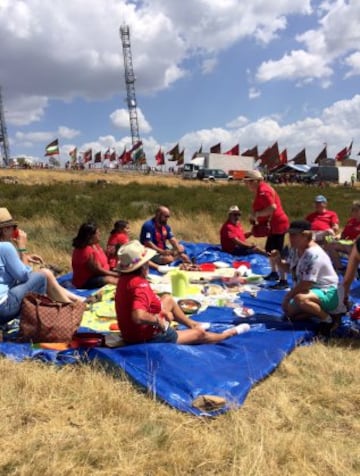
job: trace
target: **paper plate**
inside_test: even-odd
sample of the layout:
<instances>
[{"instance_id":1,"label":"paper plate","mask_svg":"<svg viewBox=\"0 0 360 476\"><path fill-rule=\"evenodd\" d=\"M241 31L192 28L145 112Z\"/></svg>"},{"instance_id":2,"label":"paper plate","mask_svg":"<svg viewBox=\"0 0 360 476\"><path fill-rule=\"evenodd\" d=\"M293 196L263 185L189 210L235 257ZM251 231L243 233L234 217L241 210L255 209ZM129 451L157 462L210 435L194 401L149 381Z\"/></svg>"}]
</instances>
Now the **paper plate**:
<instances>
[{"instance_id":1,"label":"paper plate","mask_svg":"<svg viewBox=\"0 0 360 476\"><path fill-rule=\"evenodd\" d=\"M180 307L185 314L193 314L197 312L200 309L201 305L198 301L191 299L182 299L178 301L179 308Z\"/></svg>"},{"instance_id":2,"label":"paper plate","mask_svg":"<svg viewBox=\"0 0 360 476\"><path fill-rule=\"evenodd\" d=\"M215 261L214 264L217 268L229 268L230 266L230 264L222 261Z\"/></svg>"}]
</instances>

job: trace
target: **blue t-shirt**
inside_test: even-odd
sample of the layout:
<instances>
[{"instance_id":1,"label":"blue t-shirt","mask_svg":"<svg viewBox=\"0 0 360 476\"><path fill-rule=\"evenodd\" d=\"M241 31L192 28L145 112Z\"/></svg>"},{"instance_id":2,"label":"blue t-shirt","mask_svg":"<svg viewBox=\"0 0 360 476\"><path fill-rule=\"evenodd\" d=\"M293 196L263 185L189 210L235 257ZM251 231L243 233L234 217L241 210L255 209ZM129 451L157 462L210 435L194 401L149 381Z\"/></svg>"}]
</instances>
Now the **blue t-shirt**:
<instances>
[{"instance_id":1,"label":"blue t-shirt","mask_svg":"<svg viewBox=\"0 0 360 476\"><path fill-rule=\"evenodd\" d=\"M165 225L157 226L154 217L144 223L141 229L140 237L140 241L143 245L147 242L151 242L157 246L162 249L166 249L166 241L174 237L174 236L169 225Z\"/></svg>"},{"instance_id":2,"label":"blue t-shirt","mask_svg":"<svg viewBox=\"0 0 360 476\"><path fill-rule=\"evenodd\" d=\"M6 298L8 293L8 290L18 283L26 282L29 278L31 272L31 268L23 264L14 246L8 242L0 242L0 302Z\"/></svg>"}]
</instances>

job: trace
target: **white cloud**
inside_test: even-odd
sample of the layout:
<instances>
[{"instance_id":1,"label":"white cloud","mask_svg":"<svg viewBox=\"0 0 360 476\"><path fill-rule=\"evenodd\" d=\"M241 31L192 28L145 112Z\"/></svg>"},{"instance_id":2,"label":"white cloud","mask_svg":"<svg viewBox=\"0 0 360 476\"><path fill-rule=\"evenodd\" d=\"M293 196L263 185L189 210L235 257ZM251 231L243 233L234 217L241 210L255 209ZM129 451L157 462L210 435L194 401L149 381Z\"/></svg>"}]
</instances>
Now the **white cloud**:
<instances>
[{"instance_id":1,"label":"white cloud","mask_svg":"<svg viewBox=\"0 0 360 476\"><path fill-rule=\"evenodd\" d=\"M346 78L357 75L356 76L360 75L360 53L359 51L357 52L352 54L347 57L344 62L350 67L350 71L345 75Z\"/></svg>"},{"instance_id":2,"label":"white cloud","mask_svg":"<svg viewBox=\"0 0 360 476\"><path fill-rule=\"evenodd\" d=\"M244 116L238 116L237 118L231 121L226 124L226 127L230 129L235 129L240 128L244 126L249 123L249 119Z\"/></svg>"},{"instance_id":3,"label":"white cloud","mask_svg":"<svg viewBox=\"0 0 360 476\"><path fill-rule=\"evenodd\" d=\"M257 89L254 87L250 87L248 97L249 95L249 99L255 99L261 96L261 91Z\"/></svg>"},{"instance_id":4,"label":"white cloud","mask_svg":"<svg viewBox=\"0 0 360 476\"><path fill-rule=\"evenodd\" d=\"M202 65L201 69L203 74L209 74L214 70L217 65L218 62L217 58L207 58L209 59L205 59L202 63Z\"/></svg>"},{"instance_id":5,"label":"white cloud","mask_svg":"<svg viewBox=\"0 0 360 476\"><path fill-rule=\"evenodd\" d=\"M59 126L58 131L58 136L65 139L72 139L80 134L80 131L66 127L67 126Z\"/></svg>"},{"instance_id":6,"label":"white cloud","mask_svg":"<svg viewBox=\"0 0 360 476\"><path fill-rule=\"evenodd\" d=\"M319 9L319 25L318 29L309 30L297 36L296 40L304 45L305 49L294 50L285 54L278 60L270 60L262 63L258 69L256 76L258 80L262 82L277 79L293 79L304 78L318 79L321 87L326 88L331 84L329 79L337 62L341 61L343 56L358 48L360 41L360 31L359 27L360 15L360 1L350 1L338 0L334 2L323 2ZM352 63L354 59L350 56L346 62L352 69L346 77L357 73L357 59L355 55L355 69Z\"/></svg>"},{"instance_id":7,"label":"white cloud","mask_svg":"<svg viewBox=\"0 0 360 476\"><path fill-rule=\"evenodd\" d=\"M8 87L3 89L4 102L7 114L6 113L7 122L12 125L21 126L27 125L38 121L43 117L45 109L48 104L48 99L43 96L33 96L31 95L27 96L23 95L7 97Z\"/></svg>"},{"instance_id":8,"label":"white cloud","mask_svg":"<svg viewBox=\"0 0 360 476\"><path fill-rule=\"evenodd\" d=\"M118 109L110 114L110 120L114 126L120 129L129 129L129 114L128 110L124 109ZM137 107L137 113L139 128L142 132L146 134L150 132L152 128L148 121L146 119L141 109Z\"/></svg>"}]
</instances>

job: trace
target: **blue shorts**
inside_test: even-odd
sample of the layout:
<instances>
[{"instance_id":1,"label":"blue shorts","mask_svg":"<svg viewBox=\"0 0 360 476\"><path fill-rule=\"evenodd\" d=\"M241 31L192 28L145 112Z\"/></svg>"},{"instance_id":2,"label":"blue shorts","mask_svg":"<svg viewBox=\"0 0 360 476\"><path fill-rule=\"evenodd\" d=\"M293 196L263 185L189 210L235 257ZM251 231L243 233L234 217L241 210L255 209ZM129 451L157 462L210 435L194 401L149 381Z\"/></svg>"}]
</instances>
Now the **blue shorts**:
<instances>
[{"instance_id":1,"label":"blue shorts","mask_svg":"<svg viewBox=\"0 0 360 476\"><path fill-rule=\"evenodd\" d=\"M148 341L146 342L149 343L176 343L178 338L178 334L177 333L173 327L169 326L167 330Z\"/></svg>"}]
</instances>

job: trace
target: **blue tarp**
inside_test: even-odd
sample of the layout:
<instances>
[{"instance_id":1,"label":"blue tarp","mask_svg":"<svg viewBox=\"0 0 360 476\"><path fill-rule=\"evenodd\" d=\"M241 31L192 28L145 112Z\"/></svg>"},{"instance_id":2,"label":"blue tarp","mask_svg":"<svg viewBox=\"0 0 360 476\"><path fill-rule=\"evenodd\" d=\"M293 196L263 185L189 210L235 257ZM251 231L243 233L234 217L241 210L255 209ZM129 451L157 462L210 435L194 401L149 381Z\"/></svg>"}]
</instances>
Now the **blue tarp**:
<instances>
[{"instance_id":1,"label":"blue tarp","mask_svg":"<svg viewBox=\"0 0 360 476\"><path fill-rule=\"evenodd\" d=\"M96 348L81 353L71 350L59 352L36 349L26 344L0 343L0 354L16 360L31 358L53 362L60 365L77 362L85 357L91 360L96 359L122 369L135 381L153 394L177 409L197 415L212 416L239 406L243 403L250 388L274 370L285 356L290 353L298 343L310 342L314 334L314 325L308 322L294 325L282 320L281 303L285 291L275 291L262 288L255 297L245 293L240 296L244 304L254 309L256 314L249 319L237 318L231 309L223 307L211 307L197 316L198 321L211 322L211 331L220 332L232 325L247 321L251 326L251 331L229 339L218 344L191 345L149 344L130 345L116 349ZM186 243L186 251L199 263L219 260L231 263L235 258L220 251L219 247L206 244L194 244ZM225 397L227 404L223 409L213 412L202 412L191 406L194 398L204 394ZM266 257L254 254L243 258L252 263L253 273L266 274L270 270ZM67 275L62 282L71 280L71 276ZM353 288L358 292L360 288L356 283Z\"/></svg>"}]
</instances>

